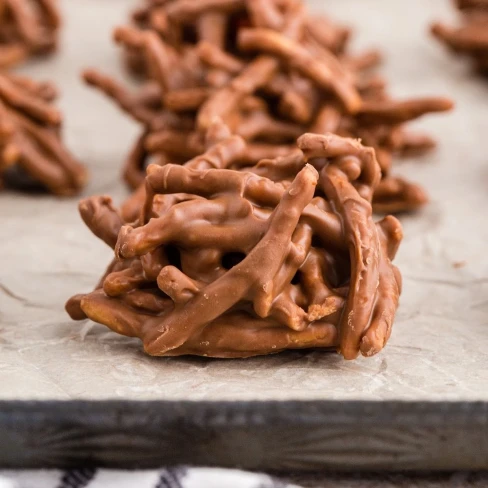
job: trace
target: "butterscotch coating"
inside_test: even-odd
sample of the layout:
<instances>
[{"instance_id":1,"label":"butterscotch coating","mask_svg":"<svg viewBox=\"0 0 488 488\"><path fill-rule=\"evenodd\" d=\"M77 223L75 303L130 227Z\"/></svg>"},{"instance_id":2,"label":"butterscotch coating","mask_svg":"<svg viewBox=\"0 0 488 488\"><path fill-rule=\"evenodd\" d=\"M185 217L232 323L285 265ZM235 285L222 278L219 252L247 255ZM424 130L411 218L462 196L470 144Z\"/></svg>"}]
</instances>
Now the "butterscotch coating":
<instances>
[{"instance_id":1,"label":"butterscotch coating","mask_svg":"<svg viewBox=\"0 0 488 488\"><path fill-rule=\"evenodd\" d=\"M76 193L84 186L86 175L84 167L76 161L63 145L61 139L61 130L62 116L52 103L56 96L55 87L49 83L39 83L21 76L0 73L0 187L5 186L23 188L39 185L56 195L64 196Z\"/></svg>"},{"instance_id":2,"label":"butterscotch coating","mask_svg":"<svg viewBox=\"0 0 488 488\"><path fill-rule=\"evenodd\" d=\"M484 0L458 0L456 3L462 15L460 25L456 27L452 27L442 23L436 23L432 24L431 29L432 33L452 51L455 53L464 55L470 57L476 70L482 74L488 75L488 1Z\"/></svg>"},{"instance_id":3,"label":"butterscotch coating","mask_svg":"<svg viewBox=\"0 0 488 488\"><path fill-rule=\"evenodd\" d=\"M56 49L58 33L61 23L61 18L57 0L3 0L0 5L0 68L7 68L20 62L32 55L43 55Z\"/></svg>"},{"instance_id":4,"label":"butterscotch coating","mask_svg":"<svg viewBox=\"0 0 488 488\"><path fill-rule=\"evenodd\" d=\"M73 319L90 318L121 334L141 338L147 353L157 356L171 356L188 354L215 357L246 357L302 348L336 348L346 359L353 359L360 353L368 357L381 350L389 338L401 288L399 272L391 263L402 237L401 225L391 216L375 224L372 218L371 198L381 176L373 149L362 146L358 141L329 134L323 135L306 134L298 140L298 147L283 157L256 162L239 171L228 169L240 164L247 149L245 141L217 120L205 135L205 153L182 165L150 165L146 175L144 201L138 222L126 226L108 197L94 197L79 204L83 219L95 234L114 249L115 259L94 292L73 297L66 306Z\"/></svg>"}]
</instances>

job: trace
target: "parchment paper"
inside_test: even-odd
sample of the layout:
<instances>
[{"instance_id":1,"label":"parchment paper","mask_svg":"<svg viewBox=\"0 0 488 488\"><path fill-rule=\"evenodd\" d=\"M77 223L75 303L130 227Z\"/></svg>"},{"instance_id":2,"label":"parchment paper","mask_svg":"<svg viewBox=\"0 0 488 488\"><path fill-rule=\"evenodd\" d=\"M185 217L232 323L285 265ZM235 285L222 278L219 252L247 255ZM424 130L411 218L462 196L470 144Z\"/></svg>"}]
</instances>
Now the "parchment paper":
<instances>
[{"instance_id":1,"label":"parchment paper","mask_svg":"<svg viewBox=\"0 0 488 488\"><path fill-rule=\"evenodd\" d=\"M458 102L453 115L428 117L419 124L440 139L440 149L430 157L401 164L396 170L422 183L429 189L432 202L422 213L404 219L405 240L397 261L404 275L404 292L391 341L384 352L373 358L347 362L335 354L294 352L247 360L208 360L197 358L151 358L144 355L137 340L123 338L96 324L71 322L62 308L66 299L74 293L91 290L109 260L111 251L87 231L77 213L77 199L60 200L47 196L29 196L4 192L0 193L0 399L98 399L115 398L144 399L371 399L488 400L488 129L488 83L472 77L466 64L448 56L426 33L428 21L438 18L451 19L450 2L443 0L347 0L324 2L316 0L313 7L326 10L339 19L356 19L359 47L381 46L387 58L384 70L396 96L448 94ZM21 70L38 78L56 79L65 94L60 102L66 116L66 141L75 154L89 166L93 178L84 195L106 193L120 202L127 192L119 177L121 163L139 129L101 95L83 86L78 77L82 67L94 66L123 77L117 48L111 44L110 29L125 20L131 0L63 0L66 20L62 53L46 62L35 62Z\"/></svg>"}]
</instances>

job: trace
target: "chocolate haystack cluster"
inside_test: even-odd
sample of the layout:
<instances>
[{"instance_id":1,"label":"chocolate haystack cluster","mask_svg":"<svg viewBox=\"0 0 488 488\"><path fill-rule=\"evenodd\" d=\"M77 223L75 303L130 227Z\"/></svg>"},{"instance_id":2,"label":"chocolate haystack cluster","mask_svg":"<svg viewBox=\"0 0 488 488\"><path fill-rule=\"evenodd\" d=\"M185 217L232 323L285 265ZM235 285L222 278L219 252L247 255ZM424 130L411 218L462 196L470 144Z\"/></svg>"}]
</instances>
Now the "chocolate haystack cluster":
<instances>
[{"instance_id":1,"label":"chocolate haystack cluster","mask_svg":"<svg viewBox=\"0 0 488 488\"><path fill-rule=\"evenodd\" d=\"M57 0L1 0L0 5L0 69L12 66L32 55L42 55L50 52L56 49L58 33L61 21Z\"/></svg>"},{"instance_id":2,"label":"chocolate haystack cluster","mask_svg":"<svg viewBox=\"0 0 488 488\"><path fill-rule=\"evenodd\" d=\"M28 78L12 74L0 73L0 187L29 188L39 186L57 195L63 196L77 193L85 183L86 175L84 168L75 160L62 144L60 136L62 119L61 113L54 107L52 102L56 97L56 89L52 84L36 82Z\"/></svg>"},{"instance_id":3,"label":"chocolate haystack cluster","mask_svg":"<svg viewBox=\"0 0 488 488\"><path fill-rule=\"evenodd\" d=\"M397 156L425 153L436 144L429 136L411 132L405 128L407 122L428 113L449 110L453 104L444 98L425 98L402 101L394 100L387 94L385 80L368 72L379 60L379 55L373 51L355 57L347 51L348 30L323 17L307 16L302 0L151 0L133 15L137 26L117 28L114 38L125 47L131 69L145 75L147 80L137 93L132 93L111 78L92 70L85 72L85 81L103 90L144 127L125 165L125 178L134 189L144 180L145 169L150 161L180 164L204 152L204 135L215 117L222 119L233 133L246 139L250 161L290 154L297 137L307 132L322 134L332 132L344 137L359 139L366 145L374 148L381 167L382 179L375 192L373 202L376 211L387 213L414 210L426 202L425 192L416 185L391 175L392 159Z\"/></svg>"},{"instance_id":4,"label":"chocolate haystack cluster","mask_svg":"<svg viewBox=\"0 0 488 488\"><path fill-rule=\"evenodd\" d=\"M283 1L249 0L232 1L220 0L206 0L197 3L179 2L172 0L144 0L143 4L132 13L132 24L143 30L153 30L167 43L179 50L183 44L194 44L201 40L206 40L218 46L222 49L236 53L235 44L229 44L229 33L243 26L267 27L281 32L286 22L283 13L287 11L290 16L296 14L302 18L297 21L306 23L305 29L327 49L337 55L343 54L352 31L347 28L334 23L324 16L316 16L304 18L302 0ZM148 76L147 61L140 51L130 46L126 46L126 58L129 69L135 74ZM369 62L374 63L378 61L376 52ZM245 20L243 21L243 11L247 11Z\"/></svg>"},{"instance_id":5,"label":"chocolate haystack cluster","mask_svg":"<svg viewBox=\"0 0 488 488\"><path fill-rule=\"evenodd\" d=\"M146 194L138 221L128 226L107 197L93 197L79 203L81 215L92 232L114 249L115 258L94 292L73 297L66 308L73 319L90 318L121 334L141 338L147 353L157 356L198 355L213 357L246 357L302 348L337 348L345 358L352 359L360 353L368 357L381 350L389 337L398 302L401 285L400 273L391 263L402 237L400 223L390 216L375 224L372 218L372 196L380 180L380 168L373 150L355 140L332 135L305 134L298 139L298 145L280 157L260 160L253 155L254 147L239 135L233 135L226 125L214 117L206 132L203 153L184 164L149 165L145 182Z\"/></svg>"},{"instance_id":6,"label":"chocolate haystack cluster","mask_svg":"<svg viewBox=\"0 0 488 488\"><path fill-rule=\"evenodd\" d=\"M441 23L436 23L432 25L432 33L455 53L466 55L472 58L475 69L480 73L488 76L488 0L456 0L456 4L462 15L462 22L460 27L451 27Z\"/></svg>"}]
</instances>

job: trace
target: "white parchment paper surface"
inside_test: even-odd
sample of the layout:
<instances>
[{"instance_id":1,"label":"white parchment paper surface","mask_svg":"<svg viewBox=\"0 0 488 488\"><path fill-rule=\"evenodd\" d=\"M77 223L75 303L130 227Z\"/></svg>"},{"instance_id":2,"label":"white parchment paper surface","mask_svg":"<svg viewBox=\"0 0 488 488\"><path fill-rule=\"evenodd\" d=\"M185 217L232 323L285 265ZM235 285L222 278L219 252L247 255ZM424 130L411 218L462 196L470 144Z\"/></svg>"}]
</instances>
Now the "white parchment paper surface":
<instances>
[{"instance_id":1,"label":"white parchment paper surface","mask_svg":"<svg viewBox=\"0 0 488 488\"><path fill-rule=\"evenodd\" d=\"M452 20L453 13L447 0L345 0L324 2L317 0L310 7L323 10L358 27L357 47L382 46L387 59L382 71L389 78L394 96L443 95L454 97L458 105L454 114L428 117L416 124L434 134L441 144L438 151L422 160L400 163L396 170L427 186L432 200L427 208L415 216L403 218L405 239L397 260L404 277L404 291L393 335L385 351L373 358L347 362L335 354L294 352L246 360L207 360L199 358L151 358L144 355L138 341L121 337L99 325L71 322L63 310L64 301L72 294L91 290L110 258L111 250L91 235L77 215L77 199L60 200L47 196L30 196L5 192L0 193L0 399L192 399L196 400L241 399L369 399L488 400L488 83L471 76L466 64L451 57L426 34L429 21L437 18ZM124 21L133 2L128 0L63 0L66 23L61 53L48 61L29 64L20 70L39 79L55 79L63 91L60 105L65 112L67 145L90 168L92 179L84 194L111 194L118 203L128 194L119 177L119 168L139 129L119 112L107 99L82 84L78 74L83 67L97 67L123 78L118 49L111 42L110 28Z\"/></svg>"}]
</instances>

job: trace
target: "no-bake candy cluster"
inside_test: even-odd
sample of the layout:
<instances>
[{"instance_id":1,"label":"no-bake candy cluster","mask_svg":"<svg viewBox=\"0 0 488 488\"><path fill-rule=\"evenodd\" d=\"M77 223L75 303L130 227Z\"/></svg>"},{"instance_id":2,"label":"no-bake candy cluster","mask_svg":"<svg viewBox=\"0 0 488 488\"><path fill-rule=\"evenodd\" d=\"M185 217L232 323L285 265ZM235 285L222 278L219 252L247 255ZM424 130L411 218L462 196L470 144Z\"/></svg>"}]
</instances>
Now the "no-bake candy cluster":
<instances>
[{"instance_id":1,"label":"no-bake candy cluster","mask_svg":"<svg viewBox=\"0 0 488 488\"><path fill-rule=\"evenodd\" d=\"M326 18L307 15L303 2L296 0L200 0L150 1L133 15L137 26L117 28L115 40L123 45L131 68L145 75L147 80L139 91L132 93L113 79L93 70L85 72L85 79L111 97L144 127L125 165L125 179L135 189L144 178L145 167L156 155L158 160L181 163L203 151L202 135L216 115L226 122L233 133L242 136L249 144L249 151L257 159L287 154L298 136L307 132L322 134L332 132L342 136L361 139L364 144L375 149L382 172L382 179L376 190L373 200L375 211L386 213L415 210L427 201L427 196L419 186L391 174L393 157L425 153L436 145L428 135L408 131L405 123L426 114L448 110L453 105L446 98L392 99L387 93L385 80L369 71L380 60L377 51L354 56L346 47L351 32Z\"/></svg>"},{"instance_id":2,"label":"no-bake candy cluster","mask_svg":"<svg viewBox=\"0 0 488 488\"><path fill-rule=\"evenodd\" d=\"M1 0L0 5L0 188L5 187L24 190L43 189L60 196L72 195L80 191L86 180L86 171L82 165L76 161L63 145L61 138L62 114L53 104L58 95L56 86L50 82L39 82L27 77L7 72L6 70L31 56L49 53L57 47L58 32L61 25L61 18L57 0Z\"/></svg>"},{"instance_id":3,"label":"no-bake candy cluster","mask_svg":"<svg viewBox=\"0 0 488 488\"><path fill-rule=\"evenodd\" d=\"M55 194L64 196L76 193L82 188L86 179L86 171L65 148L61 141L61 132L62 116L59 110L54 107L53 102L57 95L55 86L50 83L37 82L29 78L0 71L0 187L5 186L22 189L41 187Z\"/></svg>"},{"instance_id":4,"label":"no-bake candy cluster","mask_svg":"<svg viewBox=\"0 0 488 488\"><path fill-rule=\"evenodd\" d=\"M57 0L3 0L0 4L0 69L4 69L20 62L33 55L42 55L56 50L58 33L61 23L61 18L58 6Z\"/></svg>"},{"instance_id":5,"label":"no-bake candy cluster","mask_svg":"<svg viewBox=\"0 0 488 488\"><path fill-rule=\"evenodd\" d=\"M95 69L85 70L84 80L111 98L143 128L124 165L124 178L135 193L117 210L107 196L82 200L79 213L93 233L114 249L114 259L93 292L72 297L65 306L73 319L90 318L121 334L141 338L147 353L157 356L198 355L213 357L245 357L303 348L337 349L346 359L375 354L383 348L389 338L400 295L401 277L392 262L402 238L400 223L391 215L375 224L373 210L384 213L415 210L428 200L421 187L390 174L394 156L420 155L436 145L428 135L408 131L406 123L425 114L450 110L452 102L440 97L396 100L388 95L385 80L371 72L381 58L375 50L354 56L347 47L351 31L323 17L308 15L301 0L151 0L134 13L132 25L116 28L113 38L123 46L128 69L143 80L135 92Z\"/></svg>"},{"instance_id":6,"label":"no-bake candy cluster","mask_svg":"<svg viewBox=\"0 0 488 488\"><path fill-rule=\"evenodd\" d=\"M81 215L91 231L114 249L115 258L94 292L73 297L66 306L73 319L90 318L121 334L141 338L147 353L158 356L191 354L213 357L245 357L303 348L337 348L345 358L353 359L360 353L368 357L381 350L389 337L398 302L401 285L400 273L391 263L402 237L401 224L393 217L387 217L378 223L373 222L371 200L380 179L380 168L373 150L354 140L331 134L305 134L298 139L297 147L274 159L256 159L242 136L232 134L226 125L214 118L206 132L204 152L184 164L150 164L145 181L145 196L138 221L127 225L108 197L93 197L79 203Z\"/></svg>"}]
</instances>

